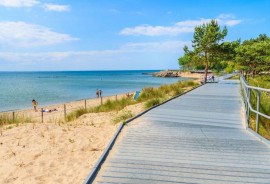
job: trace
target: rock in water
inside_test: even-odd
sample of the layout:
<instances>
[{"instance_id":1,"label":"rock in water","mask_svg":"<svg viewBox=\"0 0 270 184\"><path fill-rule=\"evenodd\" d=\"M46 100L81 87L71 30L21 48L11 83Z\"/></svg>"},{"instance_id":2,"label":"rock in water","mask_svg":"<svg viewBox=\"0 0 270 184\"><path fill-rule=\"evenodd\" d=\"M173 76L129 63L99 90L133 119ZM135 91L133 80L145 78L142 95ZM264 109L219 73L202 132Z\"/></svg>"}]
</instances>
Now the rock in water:
<instances>
[{"instance_id":1,"label":"rock in water","mask_svg":"<svg viewBox=\"0 0 270 184\"><path fill-rule=\"evenodd\" d=\"M158 77L181 77L180 73L181 75L181 72L179 71L174 71L166 70L164 71L156 72L152 74L153 76Z\"/></svg>"}]
</instances>

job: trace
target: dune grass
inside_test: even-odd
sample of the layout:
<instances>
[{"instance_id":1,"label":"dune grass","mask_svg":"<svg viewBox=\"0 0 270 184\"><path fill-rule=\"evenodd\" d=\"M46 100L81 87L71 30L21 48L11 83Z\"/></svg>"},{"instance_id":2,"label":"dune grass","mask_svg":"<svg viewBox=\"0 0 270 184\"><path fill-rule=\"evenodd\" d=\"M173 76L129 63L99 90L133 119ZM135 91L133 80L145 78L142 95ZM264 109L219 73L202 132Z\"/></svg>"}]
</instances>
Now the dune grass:
<instances>
[{"instance_id":1,"label":"dune grass","mask_svg":"<svg viewBox=\"0 0 270 184\"><path fill-rule=\"evenodd\" d=\"M66 121L71 121L75 120L82 115L88 113L95 113L106 112L115 111L119 111L126 107L126 106L131 105L137 103L131 97L129 98L125 97L119 100L107 100L104 104L100 105L90 108L87 109L83 108L77 110L72 112L67 115Z\"/></svg>"},{"instance_id":2,"label":"dune grass","mask_svg":"<svg viewBox=\"0 0 270 184\"><path fill-rule=\"evenodd\" d=\"M148 100L145 104L144 106L146 110L147 109L157 105L161 104L163 101L161 98L156 98L154 99Z\"/></svg>"},{"instance_id":3,"label":"dune grass","mask_svg":"<svg viewBox=\"0 0 270 184\"><path fill-rule=\"evenodd\" d=\"M270 89L270 76L258 76L254 78L251 78L251 76L248 80L249 85L265 88ZM259 134L266 138L270 140L270 120L260 116L259 119ZM261 112L269 116L270 114L270 93L268 92L261 92L260 108L260 112ZM257 109L257 93L255 90L251 90L251 99L250 99L252 107L255 109ZM250 128L254 130L255 132L256 126L256 117L255 113L250 113L250 119L249 124Z\"/></svg>"},{"instance_id":4,"label":"dune grass","mask_svg":"<svg viewBox=\"0 0 270 184\"><path fill-rule=\"evenodd\" d=\"M141 93L139 97L136 101L134 99L130 97L125 97L121 99L117 100L107 100L104 104L94 107L86 109L80 109L72 112L68 114L66 120L68 121L72 121L76 119L82 115L88 113L97 113L102 112L119 111L123 109L127 106L145 102L146 103L145 108L149 108L162 102L172 97L183 93L188 88L192 88L198 86L199 84L193 81L179 81L179 82L171 84L165 85L155 88L151 87L145 88L141 91Z\"/></svg>"},{"instance_id":5,"label":"dune grass","mask_svg":"<svg viewBox=\"0 0 270 184\"><path fill-rule=\"evenodd\" d=\"M131 111L125 111L123 112L119 115L113 119L113 121L115 124L121 122L123 122L128 119L134 116Z\"/></svg>"},{"instance_id":6,"label":"dune grass","mask_svg":"<svg viewBox=\"0 0 270 184\"><path fill-rule=\"evenodd\" d=\"M20 123L31 123L32 121L33 120L29 117L21 116L15 116L13 117L12 115L8 114L0 114L0 127L6 125L11 125L13 124L18 125Z\"/></svg>"},{"instance_id":7,"label":"dune grass","mask_svg":"<svg viewBox=\"0 0 270 184\"><path fill-rule=\"evenodd\" d=\"M27 123L31 123L33 122L31 118L22 116L15 116L13 117L12 115L8 114L0 114L0 136L2 136L4 128L5 129L11 129L15 126L18 126L20 124Z\"/></svg>"},{"instance_id":8,"label":"dune grass","mask_svg":"<svg viewBox=\"0 0 270 184\"><path fill-rule=\"evenodd\" d=\"M77 110L72 112L67 115L66 120L67 121L69 122L70 121L76 120L78 118L82 115L88 113L88 110L84 108L81 108Z\"/></svg>"},{"instance_id":9,"label":"dune grass","mask_svg":"<svg viewBox=\"0 0 270 184\"><path fill-rule=\"evenodd\" d=\"M103 104L89 109L89 112L93 113L106 112L115 111L119 111L126 107L126 106L135 104L137 102L135 101L130 97L128 98L129 97L125 97L119 100L108 100Z\"/></svg>"}]
</instances>

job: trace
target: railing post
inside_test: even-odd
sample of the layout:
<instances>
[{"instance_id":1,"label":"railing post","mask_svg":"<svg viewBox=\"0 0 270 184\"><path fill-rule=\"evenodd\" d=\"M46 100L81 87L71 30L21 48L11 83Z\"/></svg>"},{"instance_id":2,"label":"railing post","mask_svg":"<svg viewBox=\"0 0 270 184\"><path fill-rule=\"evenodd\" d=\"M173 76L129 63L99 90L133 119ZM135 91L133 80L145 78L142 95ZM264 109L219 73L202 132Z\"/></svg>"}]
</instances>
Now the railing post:
<instances>
[{"instance_id":1,"label":"railing post","mask_svg":"<svg viewBox=\"0 0 270 184\"><path fill-rule=\"evenodd\" d=\"M66 122L66 104L64 104L64 119Z\"/></svg>"},{"instance_id":2,"label":"railing post","mask_svg":"<svg viewBox=\"0 0 270 184\"><path fill-rule=\"evenodd\" d=\"M86 100L85 98L84 102L85 110L86 108Z\"/></svg>"},{"instance_id":3,"label":"railing post","mask_svg":"<svg viewBox=\"0 0 270 184\"><path fill-rule=\"evenodd\" d=\"M103 105L103 97L102 96L100 97L101 101L101 105Z\"/></svg>"},{"instance_id":4,"label":"railing post","mask_svg":"<svg viewBox=\"0 0 270 184\"><path fill-rule=\"evenodd\" d=\"M247 102L247 113L246 113L248 125L249 125L249 117L250 111L249 107L250 101L250 93L251 93L249 88L247 88L247 100L246 98Z\"/></svg>"},{"instance_id":5,"label":"railing post","mask_svg":"<svg viewBox=\"0 0 270 184\"><path fill-rule=\"evenodd\" d=\"M117 94L116 96L116 102L117 100Z\"/></svg>"},{"instance_id":6,"label":"railing post","mask_svg":"<svg viewBox=\"0 0 270 184\"><path fill-rule=\"evenodd\" d=\"M260 112L260 91L259 90L255 90L257 91L257 112ZM256 131L258 134L259 124L259 115L260 114L256 113Z\"/></svg>"},{"instance_id":7,"label":"railing post","mask_svg":"<svg viewBox=\"0 0 270 184\"><path fill-rule=\"evenodd\" d=\"M43 124L43 108L41 108L41 121Z\"/></svg>"},{"instance_id":8,"label":"railing post","mask_svg":"<svg viewBox=\"0 0 270 184\"><path fill-rule=\"evenodd\" d=\"M12 112L12 118L14 124L15 121L15 112Z\"/></svg>"}]
</instances>

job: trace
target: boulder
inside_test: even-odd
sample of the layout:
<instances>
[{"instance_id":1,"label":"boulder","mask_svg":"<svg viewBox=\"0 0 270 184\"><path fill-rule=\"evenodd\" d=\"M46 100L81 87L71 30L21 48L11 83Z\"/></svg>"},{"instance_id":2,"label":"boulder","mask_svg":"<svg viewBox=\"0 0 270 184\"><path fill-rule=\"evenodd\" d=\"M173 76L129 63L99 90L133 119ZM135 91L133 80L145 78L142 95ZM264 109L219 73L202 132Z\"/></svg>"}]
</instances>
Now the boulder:
<instances>
[{"instance_id":1,"label":"boulder","mask_svg":"<svg viewBox=\"0 0 270 184\"><path fill-rule=\"evenodd\" d=\"M152 74L153 76L158 77L181 77L180 73L181 75L181 72L179 71L174 71L166 70L164 71L156 72Z\"/></svg>"}]
</instances>

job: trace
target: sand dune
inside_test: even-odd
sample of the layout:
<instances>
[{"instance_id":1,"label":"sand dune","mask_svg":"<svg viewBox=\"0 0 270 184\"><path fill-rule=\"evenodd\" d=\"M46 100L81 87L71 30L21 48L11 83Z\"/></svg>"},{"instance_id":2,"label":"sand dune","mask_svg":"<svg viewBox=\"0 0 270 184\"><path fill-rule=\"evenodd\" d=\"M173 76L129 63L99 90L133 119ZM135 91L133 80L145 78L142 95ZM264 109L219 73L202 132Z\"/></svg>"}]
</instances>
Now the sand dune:
<instances>
[{"instance_id":1,"label":"sand dune","mask_svg":"<svg viewBox=\"0 0 270 184\"><path fill-rule=\"evenodd\" d=\"M58 123L54 122L46 123L31 123L21 124L10 129L5 129L0 137L0 183L7 184L11 183L18 184L27 184L36 183L40 184L57 183L69 183L71 184L82 183L106 147L119 125L112 123L112 119L124 111L131 111L134 115L142 111L143 104L135 104L137 105L129 106L120 112L98 113L85 114L75 121L68 123ZM32 109L24 112L31 115L35 114ZM75 107L77 102L69 104ZM55 118L60 114L54 113ZM53 117L53 112L51 116Z\"/></svg>"}]
</instances>

